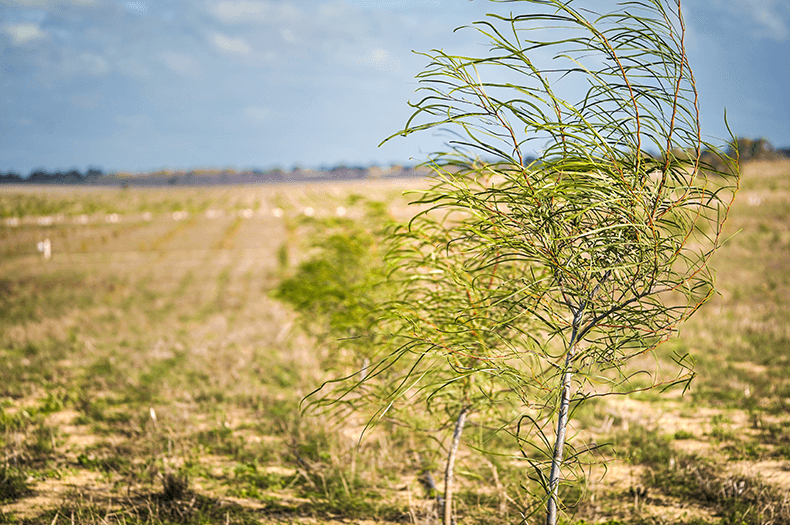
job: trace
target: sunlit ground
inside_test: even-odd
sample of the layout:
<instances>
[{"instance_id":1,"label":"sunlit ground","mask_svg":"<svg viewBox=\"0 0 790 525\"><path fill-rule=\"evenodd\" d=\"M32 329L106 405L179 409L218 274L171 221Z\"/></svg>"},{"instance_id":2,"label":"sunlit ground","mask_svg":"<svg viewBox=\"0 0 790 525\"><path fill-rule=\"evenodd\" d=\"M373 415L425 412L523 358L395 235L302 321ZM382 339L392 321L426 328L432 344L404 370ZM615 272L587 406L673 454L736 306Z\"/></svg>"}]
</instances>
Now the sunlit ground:
<instances>
[{"instance_id":1,"label":"sunlit ground","mask_svg":"<svg viewBox=\"0 0 790 525\"><path fill-rule=\"evenodd\" d=\"M410 215L401 192L415 180L242 187L133 190L3 186L0 193L0 436L4 452L0 469L0 523L439 523L436 499L424 482L427 472L441 484L443 454L450 432L414 436L398 426L381 425L357 446L358 427L325 416L300 418L298 401L326 378L322 345L304 334L292 309L271 296L276 284L311 254L308 237L335 218L350 228L364 228L372 209L383 209L399 219ZM637 523L790 523L790 239L790 161L754 162L743 167L741 190L726 230L732 237L714 258L721 294L699 312L667 346L696 357L698 377L684 397L649 393L597 403L581 414L576 426L582 438L604 444L609 472L595 466L586 483L567 492L565 521ZM517 523L527 498L520 487L527 480L523 463L508 460L513 448L503 437L498 454L481 455L462 444L458 470L457 516L466 523ZM478 423L471 417L469 435Z\"/></svg>"}]
</instances>

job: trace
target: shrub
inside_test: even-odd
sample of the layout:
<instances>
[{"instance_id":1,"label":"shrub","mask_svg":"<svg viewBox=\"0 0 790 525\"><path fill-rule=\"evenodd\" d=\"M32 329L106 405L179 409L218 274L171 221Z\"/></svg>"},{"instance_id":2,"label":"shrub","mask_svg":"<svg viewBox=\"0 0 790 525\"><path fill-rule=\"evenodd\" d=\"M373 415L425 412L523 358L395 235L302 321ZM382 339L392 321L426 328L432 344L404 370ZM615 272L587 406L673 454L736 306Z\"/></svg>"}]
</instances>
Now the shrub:
<instances>
[{"instance_id":1,"label":"shrub","mask_svg":"<svg viewBox=\"0 0 790 525\"><path fill-rule=\"evenodd\" d=\"M389 235L387 300L380 303L379 347L366 375L328 383L316 404L364 410L367 402L378 408L369 421L398 415L415 420L421 406L455 432L447 457L444 524L452 522L452 479L455 453L466 417L482 419L488 426L513 433L538 489L524 519L544 507L549 525L557 523L562 485L571 481L587 450L574 448L567 431L574 412L587 400L662 386L687 385L694 375L689 355L675 355L675 374L667 375L640 360L677 332L678 326L714 294L714 274L707 264L721 242L720 235L739 181L734 160L701 139L696 87L684 46L685 28L679 3L660 0L621 2L613 13L596 14L583 1L515 0L524 7L521 14L492 15L472 26L491 43L483 57L454 56L437 49L425 55L430 65L418 76L423 94L405 128L392 137L437 128L451 129L455 138L425 164L433 170L435 185L414 200L426 210ZM530 56L553 55L544 65ZM539 148L537 159L530 156L533 146Z\"/></svg>"}]
</instances>

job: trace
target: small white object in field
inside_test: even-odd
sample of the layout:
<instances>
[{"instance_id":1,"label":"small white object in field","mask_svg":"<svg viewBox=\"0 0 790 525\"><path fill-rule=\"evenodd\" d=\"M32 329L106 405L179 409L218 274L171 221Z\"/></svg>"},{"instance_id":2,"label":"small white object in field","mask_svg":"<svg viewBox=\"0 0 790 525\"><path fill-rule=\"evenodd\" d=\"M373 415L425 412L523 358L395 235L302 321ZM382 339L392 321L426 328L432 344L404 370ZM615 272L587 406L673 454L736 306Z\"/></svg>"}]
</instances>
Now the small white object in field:
<instances>
[{"instance_id":1,"label":"small white object in field","mask_svg":"<svg viewBox=\"0 0 790 525\"><path fill-rule=\"evenodd\" d=\"M149 407L149 412L151 420L155 423L157 422L157 418L156 413L153 407Z\"/></svg>"},{"instance_id":2,"label":"small white object in field","mask_svg":"<svg viewBox=\"0 0 790 525\"><path fill-rule=\"evenodd\" d=\"M750 195L747 200L748 204L751 206L758 206L763 203L762 202L762 198L758 196L754 195Z\"/></svg>"},{"instance_id":3,"label":"small white object in field","mask_svg":"<svg viewBox=\"0 0 790 525\"><path fill-rule=\"evenodd\" d=\"M222 211L220 210L210 209L206 211L206 217L209 219L213 219L218 217L222 215Z\"/></svg>"},{"instance_id":4,"label":"small white object in field","mask_svg":"<svg viewBox=\"0 0 790 525\"><path fill-rule=\"evenodd\" d=\"M52 217L46 216L42 217L39 217L37 221L38 225L41 226L47 226L52 225L53 221Z\"/></svg>"},{"instance_id":5,"label":"small white object in field","mask_svg":"<svg viewBox=\"0 0 790 525\"><path fill-rule=\"evenodd\" d=\"M251 209L245 209L241 211L241 215L245 218L249 219L253 217L254 213L255 212Z\"/></svg>"},{"instance_id":6,"label":"small white object in field","mask_svg":"<svg viewBox=\"0 0 790 525\"><path fill-rule=\"evenodd\" d=\"M143 215L143 219L146 221L150 221L152 218L152 214L149 212L145 212Z\"/></svg>"},{"instance_id":7,"label":"small white object in field","mask_svg":"<svg viewBox=\"0 0 790 525\"><path fill-rule=\"evenodd\" d=\"M82 214L75 220L80 224L87 224L88 222L88 217L86 214Z\"/></svg>"},{"instance_id":8,"label":"small white object in field","mask_svg":"<svg viewBox=\"0 0 790 525\"><path fill-rule=\"evenodd\" d=\"M305 216L310 217L314 216L315 212L313 208L308 206L303 211L303 212Z\"/></svg>"},{"instance_id":9,"label":"small white object in field","mask_svg":"<svg viewBox=\"0 0 790 525\"><path fill-rule=\"evenodd\" d=\"M15 227L19 226L20 222L18 218L17 217L14 217L6 219L6 225L13 227Z\"/></svg>"},{"instance_id":10,"label":"small white object in field","mask_svg":"<svg viewBox=\"0 0 790 525\"><path fill-rule=\"evenodd\" d=\"M112 214L108 214L105 219L107 223L118 223L120 220L119 214L113 213Z\"/></svg>"},{"instance_id":11,"label":"small white object in field","mask_svg":"<svg viewBox=\"0 0 790 525\"><path fill-rule=\"evenodd\" d=\"M275 217L279 218L283 217L284 213L284 211L280 208L274 208L272 211L272 215Z\"/></svg>"},{"instance_id":12,"label":"small white object in field","mask_svg":"<svg viewBox=\"0 0 790 525\"><path fill-rule=\"evenodd\" d=\"M336 209L336 215L340 217L341 217L345 216L347 212L346 208L342 206L338 206Z\"/></svg>"},{"instance_id":13,"label":"small white object in field","mask_svg":"<svg viewBox=\"0 0 790 525\"><path fill-rule=\"evenodd\" d=\"M186 211L174 211L172 215L174 220L179 221L183 220L187 218L188 214Z\"/></svg>"},{"instance_id":14,"label":"small white object in field","mask_svg":"<svg viewBox=\"0 0 790 525\"><path fill-rule=\"evenodd\" d=\"M51 257L51 242L47 237L45 240L37 243L37 248L39 252L42 252L45 260L49 260Z\"/></svg>"}]
</instances>

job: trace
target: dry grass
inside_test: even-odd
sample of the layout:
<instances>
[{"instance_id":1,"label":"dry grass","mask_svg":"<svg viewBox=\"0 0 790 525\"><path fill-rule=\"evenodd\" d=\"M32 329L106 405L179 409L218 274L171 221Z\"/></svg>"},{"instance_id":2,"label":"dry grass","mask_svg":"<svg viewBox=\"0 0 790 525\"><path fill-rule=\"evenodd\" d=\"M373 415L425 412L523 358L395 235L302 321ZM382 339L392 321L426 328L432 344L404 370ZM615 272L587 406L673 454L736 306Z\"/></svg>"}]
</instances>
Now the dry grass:
<instances>
[{"instance_id":1,"label":"dry grass","mask_svg":"<svg viewBox=\"0 0 790 525\"><path fill-rule=\"evenodd\" d=\"M428 470L439 480L442 436L415 436L398 427L382 425L356 447L357 426L326 417L300 418L297 402L324 377L324 347L301 332L293 311L271 297L271 289L299 262L310 256L304 237L317 223L303 215L311 207L315 218L336 217L341 205L350 221L365 221L366 201L381 201L393 217L410 216L400 192L419 183L414 180L340 183L196 189L115 190L50 187L4 189L0 201L5 217L18 216L19 226L0 223L0 365L5 377L0 387L0 434L5 454L0 475L0 523L329 523L436 522L437 507L421 481ZM578 493L578 504L568 509L567 521L638 523L789 523L786 494L790 494L790 256L790 162L749 164L743 170L743 191L733 210L729 233L737 233L715 259L721 295L688 324L666 350L690 351L698 360L698 379L685 398L648 394L596 403L583 412L575 428L585 440L612 444L604 454L613 461L607 477L598 466ZM518 523L524 466L508 456L484 458L463 446L459 460L458 514L468 523ZM53 258L46 262L34 244L46 237L52 241ZM38 226L37 217L52 213L52 226ZM512 447L503 438L499 451L510 455ZM173 211L188 211L184 220L173 220ZM118 213L119 222L107 222L107 213Z\"/></svg>"}]
</instances>

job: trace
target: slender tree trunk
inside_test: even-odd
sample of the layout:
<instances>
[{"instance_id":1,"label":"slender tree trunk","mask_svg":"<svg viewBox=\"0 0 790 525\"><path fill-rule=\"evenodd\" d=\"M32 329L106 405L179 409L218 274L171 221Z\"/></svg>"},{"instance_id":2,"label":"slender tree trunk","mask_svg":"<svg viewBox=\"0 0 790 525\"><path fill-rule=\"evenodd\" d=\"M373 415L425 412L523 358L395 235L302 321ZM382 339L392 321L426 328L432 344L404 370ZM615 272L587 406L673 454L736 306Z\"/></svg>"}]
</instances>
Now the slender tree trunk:
<instances>
[{"instance_id":1,"label":"slender tree trunk","mask_svg":"<svg viewBox=\"0 0 790 525\"><path fill-rule=\"evenodd\" d=\"M573 370L572 366L577 348L578 336L584 337L584 333L580 333L584 313L588 303L594 299L603 283L611 276L611 270L607 270L591 292L588 299L583 302L576 308L570 307L573 315L572 331L567 352L562 383L562 390L558 418L556 436L549 479L549 489L547 507L547 525L556 525L558 506L558 492L560 476L560 472L564 457L564 447L566 435L572 386ZM586 330L591 327L587 325Z\"/></svg>"},{"instance_id":2,"label":"slender tree trunk","mask_svg":"<svg viewBox=\"0 0 790 525\"><path fill-rule=\"evenodd\" d=\"M453 525L452 514L453 478L455 461L460 439L469 409L468 407L464 407L461 411L458 417L453 435L452 443L448 455L445 476L445 485L444 506L443 525Z\"/></svg>"},{"instance_id":3,"label":"slender tree trunk","mask_svg":"<svg viewBox=\"0 0 790 525\"><path fill-rule=\"evenodd\" d=\"M549 478L549 491L547 509L547 525L556 525L557 519L558 495L558 489L561 465L562 465L568 418L571 389L572 372L570 369L570 363L572 356L571 349L566 360L566 371L563 378L562 395L560 405L555 444L551 470Z\"/></svg>"},{"instance_id":4,"label":"slender tree trunk","mask_svg":"<svg viewBox=\"0 0 790 525\"><path fill-rule=\"evenodd\" d=\"M557 428L549 480L549 487L546 525L556 525L558 508L558 492L560 476L560 472L564 457L564 444L565 444L571 394L573 373L572 367L576 350L578 332L584 309L584 305L574 312L573 330L571 336L566 357L562 385L562 390L558 416ZM597 293L597 285L590 297Z\"/></svg>"}]
</instances>

